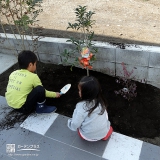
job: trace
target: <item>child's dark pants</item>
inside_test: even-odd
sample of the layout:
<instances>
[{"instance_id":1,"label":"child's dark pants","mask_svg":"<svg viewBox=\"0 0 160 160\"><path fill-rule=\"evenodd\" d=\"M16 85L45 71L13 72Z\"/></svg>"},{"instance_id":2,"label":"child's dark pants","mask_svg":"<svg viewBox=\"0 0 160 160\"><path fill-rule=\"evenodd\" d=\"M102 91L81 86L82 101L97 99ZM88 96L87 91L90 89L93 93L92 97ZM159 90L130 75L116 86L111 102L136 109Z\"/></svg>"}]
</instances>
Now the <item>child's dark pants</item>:
<instances>
[{"instance_id":1,"label":"child's dark pants","mask_svg":"<svg viewBox=\"0 0 160 160\"><path fill-rule=\"evenodd\" d=\"M18 111L25 114L31 113L31 112L36 110L36 105L38 101L40 103L45 101L45 88L44 90L43 86L38 86L34 88L33 89L29 94L27 97L25 104L19 109L16 110Z\"/></svg>"}]
</instances>

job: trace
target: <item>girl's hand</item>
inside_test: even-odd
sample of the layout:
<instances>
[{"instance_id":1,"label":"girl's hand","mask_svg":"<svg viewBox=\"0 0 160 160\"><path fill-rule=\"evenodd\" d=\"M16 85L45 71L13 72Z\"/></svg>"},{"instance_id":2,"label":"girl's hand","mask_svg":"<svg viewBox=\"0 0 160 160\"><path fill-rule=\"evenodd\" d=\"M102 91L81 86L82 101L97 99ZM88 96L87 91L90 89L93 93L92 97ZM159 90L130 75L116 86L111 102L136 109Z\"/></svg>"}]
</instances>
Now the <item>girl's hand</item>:
<instances>
[{"instance_id":1,"label":"girl's hand","mask_svg":"<svg viewBox=\"0 0 160 160\"><path fill-rule=\"evenodd\" d=\"M59 92L56 92L56 98L59 98L61 96Z\"/></svg>"}]
</instances>

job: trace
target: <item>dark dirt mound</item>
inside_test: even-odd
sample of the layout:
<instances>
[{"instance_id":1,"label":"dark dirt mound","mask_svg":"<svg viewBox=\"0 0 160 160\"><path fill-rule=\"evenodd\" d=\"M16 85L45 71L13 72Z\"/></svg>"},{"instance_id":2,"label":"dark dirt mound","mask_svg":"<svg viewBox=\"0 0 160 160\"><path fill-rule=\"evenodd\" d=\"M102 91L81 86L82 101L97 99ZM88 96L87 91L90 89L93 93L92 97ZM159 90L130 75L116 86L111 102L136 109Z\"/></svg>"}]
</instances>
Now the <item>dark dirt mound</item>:
<instances>
[{"instance_id":1,"label":"dark dirt mound","mask_svg":"<svg viewBox=\"0 0 160 160\"><path fill-rule=\"evenodd\" d=\"M157 88L150 85L140 83L136 81L137 89L137 97L133 101L129 102L119 95L117 96L115 93L115 91L123 87L115 82L117 78L109 76L105 74L94 71L90 71L90 74L98 79L101 85L104 96L108 102L108 106L107 109L111 123L115 131L129 136L136 137L144 137L153 138L160 135L160 89ZM46 64L42 63L38 63L37 70L41 80L43 84L46 89L59 92L62 87L66 84L71 82L72 87L67 93L59 98L52 99L48 98L47 100L47 104L54 105L58 108L57 112L66 116L71 117L76 104L79 100L77 84L81 77L86 75L86 69L74 68L72 72L69 67L60 65ZM19 67L15 65L0 76L0 95L4 95L5 90L7 83L9 74L15 69Z\"/></svg>"}]
</instances>

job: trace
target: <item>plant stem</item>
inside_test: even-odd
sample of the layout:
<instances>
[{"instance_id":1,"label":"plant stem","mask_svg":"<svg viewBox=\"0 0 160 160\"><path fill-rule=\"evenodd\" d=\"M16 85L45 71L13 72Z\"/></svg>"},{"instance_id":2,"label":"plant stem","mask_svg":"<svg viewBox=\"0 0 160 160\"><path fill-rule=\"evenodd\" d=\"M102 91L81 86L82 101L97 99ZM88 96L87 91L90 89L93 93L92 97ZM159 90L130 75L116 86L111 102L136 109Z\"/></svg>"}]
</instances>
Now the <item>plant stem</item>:
<instances>
[{"instance_id":1,"label":"plant stem","mask_svg":"<svg viewBox=\"0 0 160 160\"><path fill-rule=\"evenodd\" d=\"M86 71L87 69L87 76L89 76L89 69L87 67Z\"/></svg>"},{"instance_id":2,"label":"plant stem","mask_svg":"<svg viewBox=\"0 0 160 160\"><path fill-rule=\"evenodd\" d=\"M12 46L7 36L6 32L2 23L0 19L0 23L3 31L5 35L7 40L8 40L10 46ZM16 56L16 52L18 53L17 49L16 48L14 49L13 47L14 52L15 50L17 51L14 53Z\"/></svg>"}]
</instances>

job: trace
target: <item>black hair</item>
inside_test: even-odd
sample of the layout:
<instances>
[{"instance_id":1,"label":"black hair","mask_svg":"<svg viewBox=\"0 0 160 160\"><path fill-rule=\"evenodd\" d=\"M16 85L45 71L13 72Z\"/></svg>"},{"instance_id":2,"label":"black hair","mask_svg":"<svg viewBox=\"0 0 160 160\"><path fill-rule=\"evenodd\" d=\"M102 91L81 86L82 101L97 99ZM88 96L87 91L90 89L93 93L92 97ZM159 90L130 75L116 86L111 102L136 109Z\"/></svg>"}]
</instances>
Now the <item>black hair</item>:
<instances>
[{"instance_id":1,"label":"black hair","mask_svg":"<svg viewBox=\"0 0 160 160\"><path fill-rule=\"evenodd\" d=\"M21 51L18 55L18 60L19 68L22 69L27 69L29 65L29 63L30 63L34 64L37 60L37 57L34 53L34 52L28 50L25 50Z\"/></svg>"},{"instance_id":2,"label":"black hair","mask_svg":"<svg viewBox=\"0 0 160 160\"><path fill-rule=\"evenodd\" d=\"M100 103L102 107L101 108L101 112L98 114L102 115L104 112L107 106L107 103L102 94L102 91L100 85L98 81L95 77L91 76L86 76L84 77L80 80L80 81L78 85L80 87L81 91L81 99L84 101L86 101L90 103L91 102L94 100L95 101L95 105L87 110L89 112L88 115L88 117L99 104ZM86 106L87 108L87 105Z\"/></svg>"}]
</instances>

